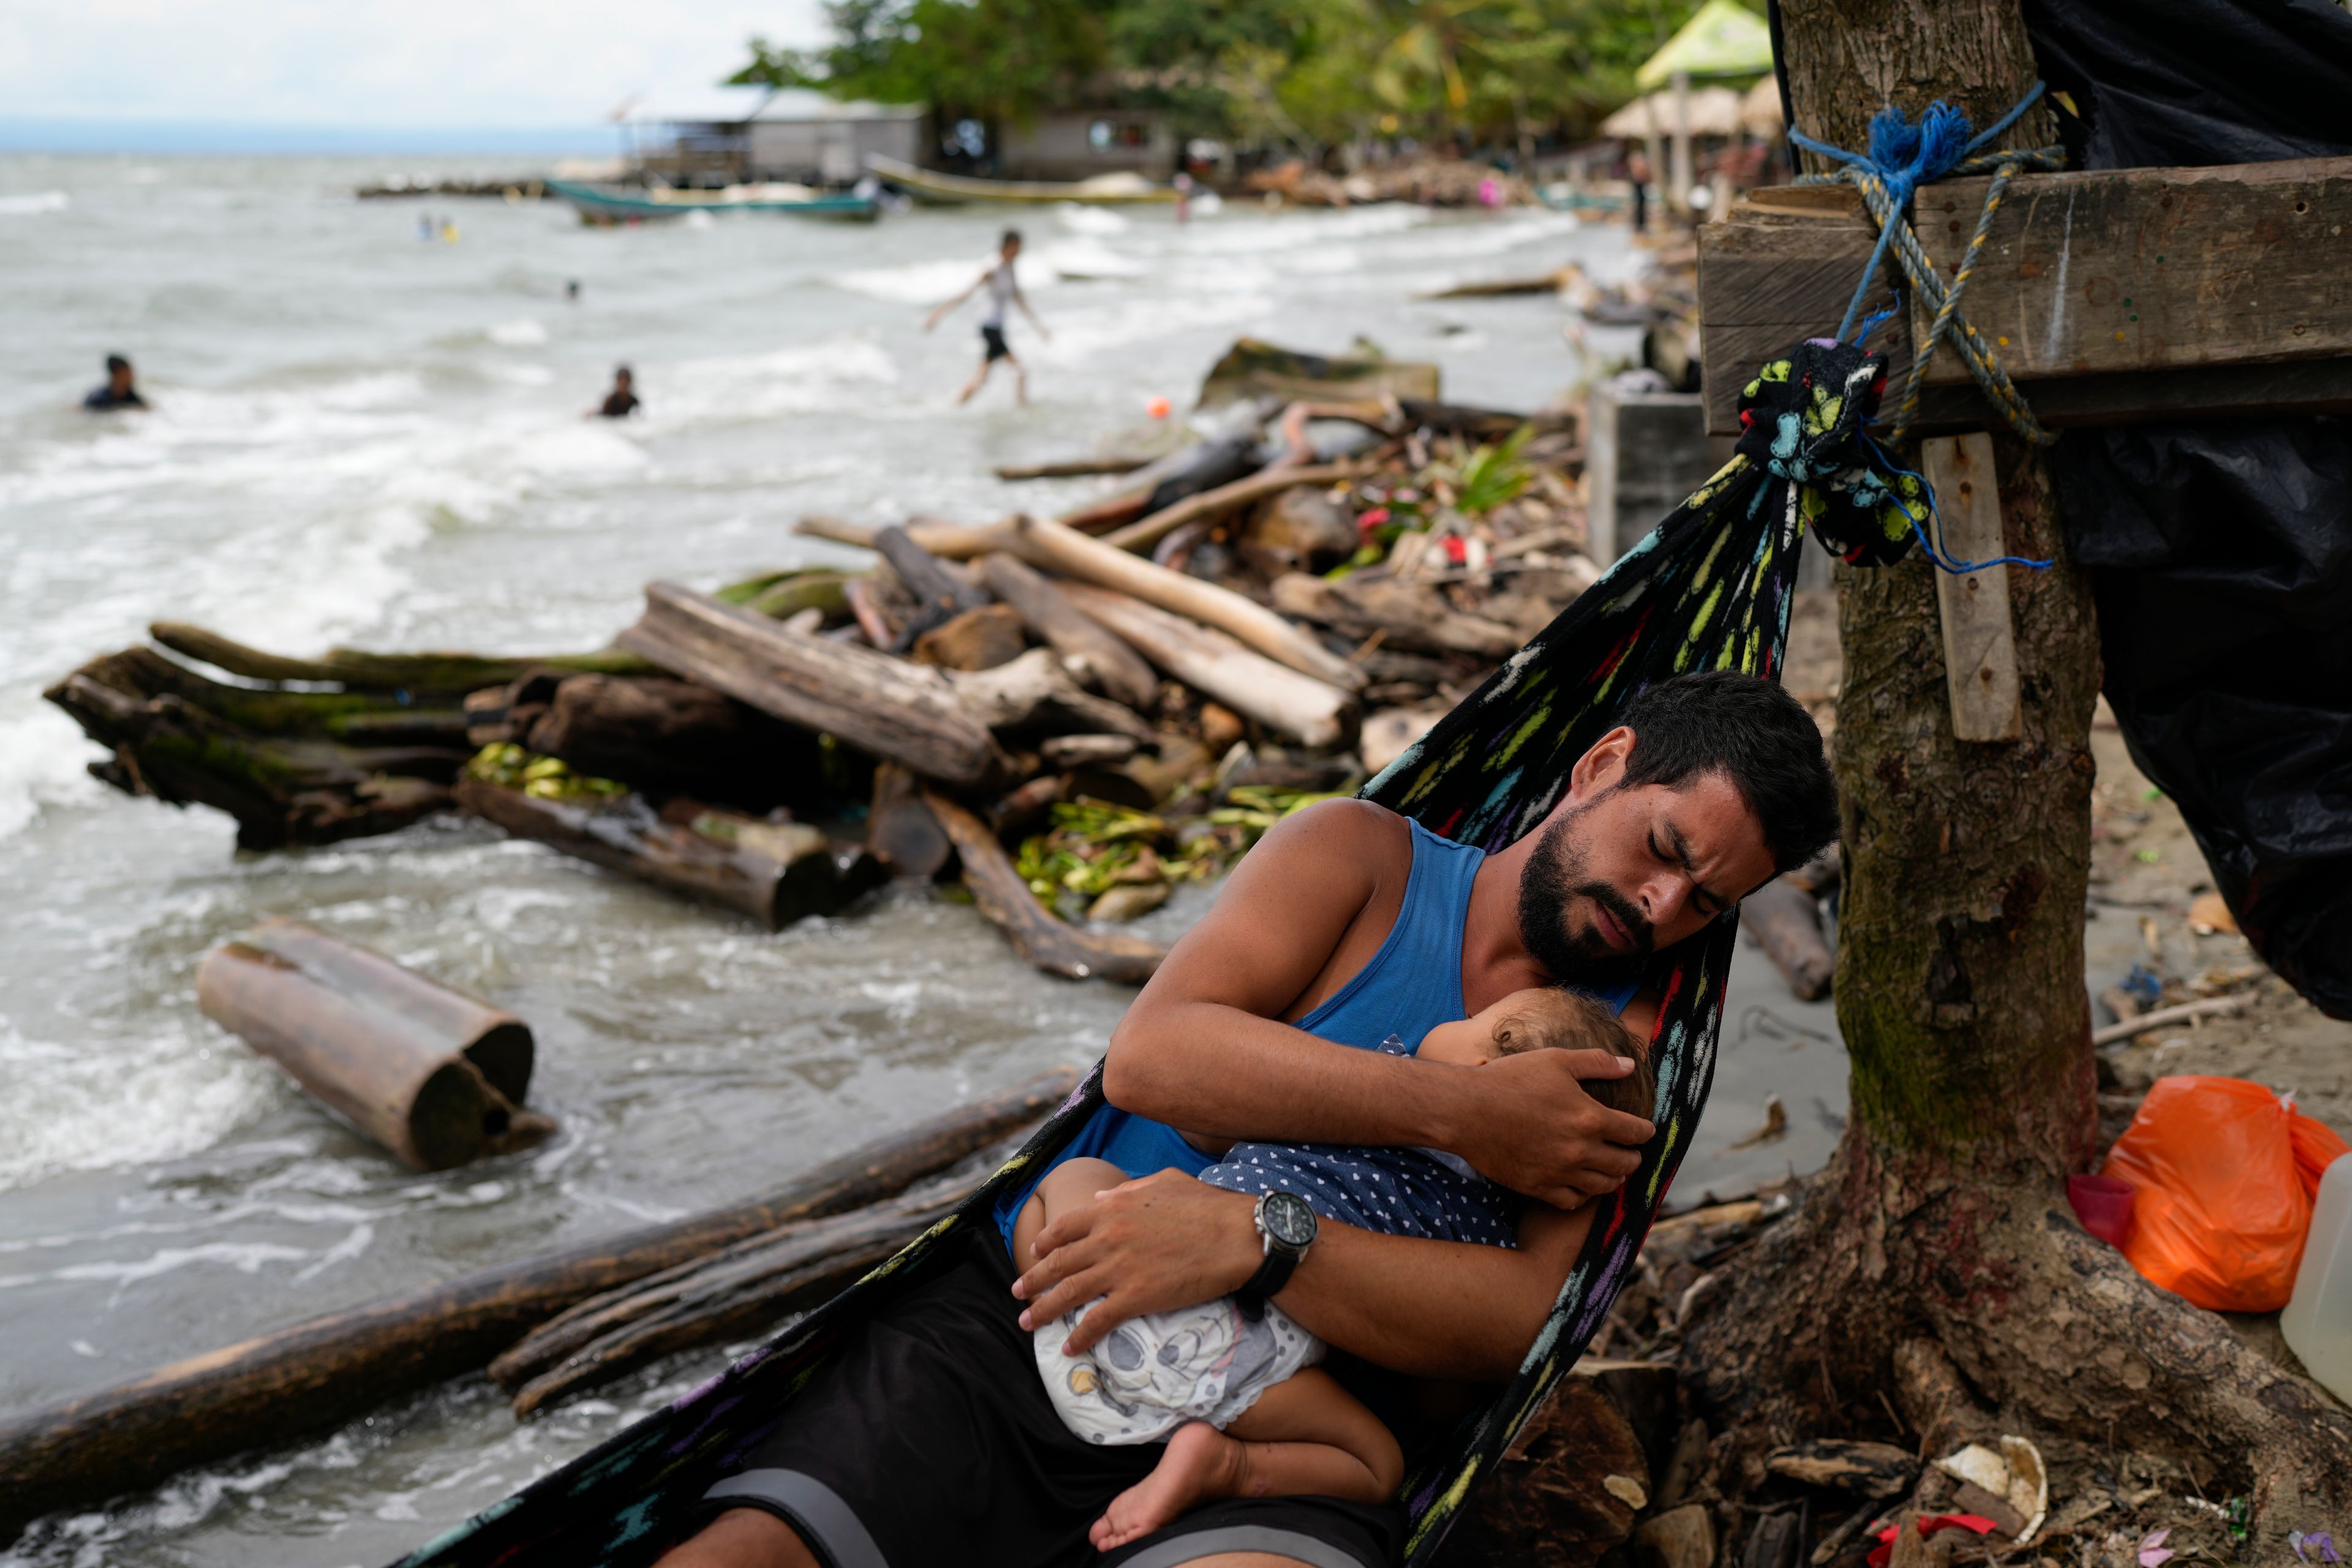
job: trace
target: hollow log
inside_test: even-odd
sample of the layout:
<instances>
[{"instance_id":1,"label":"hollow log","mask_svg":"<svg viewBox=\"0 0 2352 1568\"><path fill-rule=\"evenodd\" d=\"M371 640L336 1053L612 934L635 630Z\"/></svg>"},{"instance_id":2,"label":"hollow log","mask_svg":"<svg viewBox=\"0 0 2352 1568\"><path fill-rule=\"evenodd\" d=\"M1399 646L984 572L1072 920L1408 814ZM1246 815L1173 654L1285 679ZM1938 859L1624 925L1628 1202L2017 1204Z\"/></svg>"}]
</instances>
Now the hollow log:
<instances>
[{"instance_id":1,"label":"hollow log","mask_svg":"<svg viewBox=\"0 0 2352 1568\"><path fill-rule=\"evenodd\" d=\"M883 763L876 768L873 797L867 818L866 847L896 874L929 879L940 874L953 855L953 847L928 805L922 800L916 776L898 763Z\"/></svg>"},{"instance_id":2,"label":"hollow log","mask_svg":"<svg viewBox=\"0 0 2352 1568\"><path fill-rule=\"evenodd\" d=\"M951 673L950 686L971 711L992 731L1002 733L1048 734L1078 732L1127 734L1140 742L1152 738L1152 729L1126 706L1082 690L1050 648L1034 648L1006 664L984 670Z\"/></svg>"},{"instance_id":3,"label":"hollow log","mask_svg":"<svg viewBox=\"0 0 2352 1568\"><path fill-rule=\"evenodd\" d=\"M529 1146L556 1130L549 1118L521 1110L535 1055L531 1032L520 1017L440 984L360 945L292 920L276 918L207 954L195 972L200 1011L263 1054L345 1121L415 1169L441 1170Z\"/></svg>"},{"instance_id":4,"label":"hollow log","mask_svg":"<svg viewBox=\"0 0 2352 1568\"><path fill-rule=\"evenodd\" d=\"M707 685L664 676L622 676L572 675L557 685L549 706L520 739L532 752L559 758L583 775L614 779L659 795L680 793L761 813L779 805L806 805L824 794L817 737L744 704Z\"/></svg>"},{"instance_id":5,"label":"hollow log","mask_svg":"<svg viewBox=\"0 0 2352 1568\"><path fill-rule=\"evenodd\" d=\"M1164 946L1125 935L1087 931L1059 920L1039 903L993 832L969 810L934 792L925 791L924 797L960 854L964 881L982 913L1001 929L1020 956L1037 969L1068 979L1101 978L1139 986L1149 979L1165 955Z\"/></svg>"},{"instance_id":6,"label":"hollow log","mask_svg":"<svg viewBox=\"0 0 2352 1568\"><path fill-rule=\"evenodd\" d=\"M330 682L358 689L407 691L413 697L437 695L456 698L478 689L512 682L530 668L542 666L612 674L640 673L648 668L641 658L613 648L581 654L532 657L490 657L452 652L383 654L334 647L315 660L268 654L196 626L160 621L148 628L154 641L175 652L243 678L271 681Z\"/></svg>"},{"instance_id":7,"label":"hollow log","mask_svg":"<svg viewBox=\"0 0 2352 1568\"><path fill-rule=\"evenodd\" d=\"M176 806L200 803L227 813L237 821L239 847L262 850L294 844L321 844L396 830L451 804L447 783L463 764L466 752L440 746L352 747L331 741L257 736L168 693L146 699L78 670L43 695L75 718L88 735L114 752L108 761L89 764L93 775L128 794L149 795Z\"/></svg>"},{"instance_id":8,"label":"hollow log","mask_svg":"<svg viewBox=\"0 0 2352 1568\"><path fill-rule=\"evenodd\" d=\"M394 1299L310 1320L161 1368L135 1380L0 1419L0 1536L42 1515L152 1487L182 1469L344 1422L383 1403L478 1368L536 1324L587 1298L796 1221L845 1212L883 1201L1038 1119L1062 1102L1078 1082L1076 1069L1062 1069L957 1109L823 1164L751 1201L478 1270Z\"/></svg>"},{"instance_id":9,"label":"hollow log","mask_svg":"<svg viewBox=\"0 0 2352 1568\"><path fill-rule=\"evenodd\" d=\"M1267 659L1220 632L1193 624L1128 596L1074 583L1063 590L1080 609L1136 647L1162 670L1237 711L1313 747L1338 745L1344 740L1353 706L1348 693Z\"/></svg>"},{"instance_id":10,"label":"hollow log","mask_svg":"<svg viewBox=\"0 0 2352 1568\"><path fill-rule=\"evenodd\" d=\"M776 717L835 737L880 758L898 762L921 774L956 784L979 784L1001 760L989 732L965 708L940 672L874 651L789 632L767 618L668 583L648 584L645 616L616 640L666 669L691 678Z\"/></svg>"},{"instance_id":11,"label":"hollow log","mask_svg":"<svg viewBox=\"0 0 2352 1568\"><path fill-rule=\"evenodd\" d=\"M1297 626L1239 594L1138 558L1103 542L1088 538L1057 523L1024 515L1013 521L1023 555L1067 576L1118 592L1222 631L1280 664L1350 693L1367 684L1361 669L1329 651Z\"/></svg>"},{"instance_id":12,"label":"hollow log","mask_svg":"<svg viewBox=\"0 0 2352 1568\"><path fill-rule=\"evenodd\" d=\"M534 1331L491 1363L488 1375L513 1396L513 1413L523 1419L554 1401L603 1384L664 1354L760 1333L791 1312L813 1309L890 1257L950 1212L980 1184L976 1177L927 1186L864 1210L798 1223L583 1302Z\"/></svg>"},{"instance_id":13,"label":"hollow log","mask_svg":"<svg viewBox=\"0 0 2352 1568\"><path fill-rule=\"evenodd\" d=\"M1493 659L1507 658L1526 641L1514 627L1454 610L1433 586L1386 580L1333 582L1297 572L1276 578L1270 593L1276 609L1360 637L1381 633L1385 646L1432 652L1465 652Z\"/></svg>"},{"instance_id":14,"label":"hollow log","mask_svg":"<svg viewBox=\"0 0 2352 1568\"><path fill-rule=\"evenodd\" d=\"M1019 613L1032 633L1050 646L1077 679L1099 689L1106 696L1137 710L1147 709L1156 695L1159 681L1148 663L1127 644L1097 621L1079 612L1057 585L1014 555L1000 552L980 557L978 566L982 580L998 597Z\"/></svg>"},{"instance_id":15,"label":"hollow log","mask_svg":"<svg viewBox=\"0 0 2352 1568\"><path fill-rule=\"evenodd\" d=\"M1186 497L1102 536L1102 544L1138 552L1146 552L1165 535L1188 523L1223 517L1265 498L1302 485L1326 484L1349 477L1354 470L1346 463L1267 469L1230 481L1216 488Z\"/></svg>"},{"instance_id":16,"label":"hollow log","mask_svg":"<svg viewBox=\"0 0 2352 1568\"><path fill-rule=\"evenodd\" d=\"M599 797L585 801L537 796L482 779L467 778L457 787L460 806L506 830L691 899L738 910L775 930L805 917L837 912L884 879L879 868L861 848L844 858L822 830L799 822L776 823L678 800L658 815L642 796Z\"/></svg>"},{"instance_id":17,"label":"hollow log","mask_svg":"<svg viewBox=\"0 0 2352 1568\"><path fill-rule=\"evenodd\" d=\"M1776 879L1741 901L1741 926L1767 954L1799 1000L1814 1001L1829 994L1837 959L1823 935L1818 908L1811 895L1784 879Z\"/></svg>"}]
</instances>

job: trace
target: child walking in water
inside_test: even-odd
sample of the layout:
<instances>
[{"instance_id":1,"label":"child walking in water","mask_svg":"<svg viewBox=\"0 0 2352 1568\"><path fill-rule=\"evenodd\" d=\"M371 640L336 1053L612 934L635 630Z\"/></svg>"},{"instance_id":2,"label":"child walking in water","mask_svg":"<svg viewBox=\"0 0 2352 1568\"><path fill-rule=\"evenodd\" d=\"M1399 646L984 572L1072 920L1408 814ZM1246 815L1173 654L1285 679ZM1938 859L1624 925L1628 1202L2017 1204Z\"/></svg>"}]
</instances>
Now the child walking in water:
<instances>
[{"instance_id":1,"label":"child walking in water","mask_svg":"<svg viewBox=\"0 0 2352 1568\"><path fill-rule=\"evenodd\" d=\"M979 368L955 398L959 406L970 399L985 384L996 361L1004 360L1013 369L1017 401L1026 406L1025 369L1009 348L1004 333L1007 304L1017 305L1046 342L1052 335L1035 315L1020 289L1015 274L1015 263L1024 245L1020 231L1007 228L1002 236L998 259L961 293L934 309L924 323L924 331L930 331L948 313L984 289L988 296L980 328L985 352Z\"/></svg>"},{"instance_id":2,"label":"child walking in water","mask_svg":"<svg viewBox=\"0 0 2352 1568\"><path fill-rule=\"evenodd\" d=\"M1056 1411L1075 1434L1102 1445L1166 1441L1165 1455L1149 1476L1115 1499L1089 1535L1101 1552L1156 1531L1201 1503L1225 1497L1311 1495L1378 1504L1402 1484L1402 1453L1388 1427L1328 1373L1317 1368L1325 1346L1270 1302L1229 1296L1192 1308L1144 1315L1118 1326L1092 1350L1076 1358L1062 1352L1083 1310L1039 1326L1033 1336L1036 1359ZM1454 1155L1435 1150L1234 1143L1199 1177L1206 1184L1261 1194L1261 1214L1276 1195L1300 1199L1322 1217L1384 1233L1514 1247L1516 1200ZM1467 1068L1537 1048L1633 1050L1634 1075L1589 1083L1591 1096L1611 1108L1648 1118L1656 1094L1645 1051L1601 1003L1576 992L1546 988L1517 992L1473 1017L1432 1028L1412 1055ZM1015 1219L1013 1256L1026 1263L1044 1226L1129 1179L1120 1168L1100 1159L1071 1158L1047 1173ZM1402 1056L1410 1048L1392 1034L1380 1047ZM1214 1141L1183 1134L1197 1148L1214 1152Z\"/></svg>"}]
</instances>

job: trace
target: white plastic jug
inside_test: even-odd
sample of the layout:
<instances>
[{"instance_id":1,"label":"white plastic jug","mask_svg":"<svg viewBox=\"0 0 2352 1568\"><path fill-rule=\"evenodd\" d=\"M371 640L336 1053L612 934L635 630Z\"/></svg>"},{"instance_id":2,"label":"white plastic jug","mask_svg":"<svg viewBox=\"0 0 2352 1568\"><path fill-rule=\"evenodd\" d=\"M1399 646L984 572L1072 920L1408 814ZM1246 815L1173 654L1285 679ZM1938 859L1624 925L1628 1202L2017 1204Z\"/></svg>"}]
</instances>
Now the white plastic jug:
<instances>
[{"instance_id":1,"label":"white plastic jug","mask_svg":"<svg viewBox=\"0 0 2352 1568\"><path fill-rule=\"evenodd\" d=\"M2283 1336L2314 1379L2339 1398L2352 1404L2352 1153L2336 1159L2324 1173L2293 1293L2279 1321Z\"/></svg>"}]
</instances>

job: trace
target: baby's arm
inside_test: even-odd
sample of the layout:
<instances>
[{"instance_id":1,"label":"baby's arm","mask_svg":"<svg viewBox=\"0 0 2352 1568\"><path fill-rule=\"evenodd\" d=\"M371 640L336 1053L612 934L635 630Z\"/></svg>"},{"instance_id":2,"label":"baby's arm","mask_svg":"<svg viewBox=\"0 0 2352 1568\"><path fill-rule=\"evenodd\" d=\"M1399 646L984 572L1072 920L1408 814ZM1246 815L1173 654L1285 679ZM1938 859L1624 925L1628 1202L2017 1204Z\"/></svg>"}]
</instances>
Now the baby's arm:
<instances>
[{"instance_id":1,"label":"baby's arm","mask_svg":"<svg viewBox=\"0 0 2352 1568\"><path fill-rule=\"evenodd\" d=\"M1038 1233L1052 1221L1093 1203L1097 1194L1129 1180L1125 1171L1105 1160L1076 1156L1055 1167L1042 1179L1016 1217L1013 1234L1013 1255L1018 1265L1034 1261L1032 1248Z\"/></svg>"}]
</instances>

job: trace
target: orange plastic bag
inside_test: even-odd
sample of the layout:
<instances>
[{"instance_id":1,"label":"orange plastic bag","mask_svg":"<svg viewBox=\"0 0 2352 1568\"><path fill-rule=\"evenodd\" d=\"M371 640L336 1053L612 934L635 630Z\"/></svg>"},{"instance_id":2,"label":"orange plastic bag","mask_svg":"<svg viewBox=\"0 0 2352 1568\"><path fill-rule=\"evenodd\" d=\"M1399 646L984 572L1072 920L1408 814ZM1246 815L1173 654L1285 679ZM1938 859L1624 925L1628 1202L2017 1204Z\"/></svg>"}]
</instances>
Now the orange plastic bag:
<instances>
[{"instance_id":1,"label":"orange plastic bag","mask_svg":"<svg viewBox=\"0 0 2352 1568\"><path fill-rule=\"evenodd\" d=\"M2158 1079L2099 1173L2122 1178L2136 1188L2131 1233L2123 1250L2135 1268L2150 1281L2210 1310L2258 1312L2283 1309L2292 1292L2322 1173L2329 1163L2352 1150L2335 1132L2259 1084L2234 1078L2182 1076Z\"/></svg>"}]
</instances>

